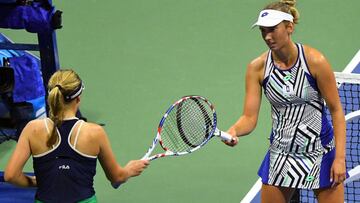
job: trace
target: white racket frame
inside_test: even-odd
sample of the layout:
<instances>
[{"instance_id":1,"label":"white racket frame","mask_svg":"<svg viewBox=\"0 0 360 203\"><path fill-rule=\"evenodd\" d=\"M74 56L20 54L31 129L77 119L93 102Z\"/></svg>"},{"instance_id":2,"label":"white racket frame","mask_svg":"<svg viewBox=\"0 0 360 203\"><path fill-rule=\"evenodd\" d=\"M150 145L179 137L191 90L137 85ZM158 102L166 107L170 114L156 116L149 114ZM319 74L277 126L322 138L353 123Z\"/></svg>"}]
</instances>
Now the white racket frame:
<instances>
[{"instance_id":1,"label":"white racket frame","mask_svg":"<svg viewBox=\"0 0 360 203\"><path fill-rule=\"evenodd\" d=\"M199 149L205 145L212 137L217 136L221 138L222 140L230 142L234 140L231 135L218 129L216 126L217 126L217 118L215 109L212 103L204 97L197 95L193 95L189 96L185 96L178 100L168 108L168 109L160 121L157 132L157 134L148 150L142 158L144 160L149 160L151 161L161 157L172 156L179 156L191 153ZM200 99L207 103L210 107L212 111L214 119L214 124L213 128L210 132L210 136L197 146L196 147L184 152L173 152L169 150L164 146L162 144L161 133L163 125L168 115L174 108L174 107L187 100L192 98L199 99ZM152 156L150 156L153 151L158 143L162 146L161 147L166 151L164 153L160 153Z\"/></svg>"}]
</instances>

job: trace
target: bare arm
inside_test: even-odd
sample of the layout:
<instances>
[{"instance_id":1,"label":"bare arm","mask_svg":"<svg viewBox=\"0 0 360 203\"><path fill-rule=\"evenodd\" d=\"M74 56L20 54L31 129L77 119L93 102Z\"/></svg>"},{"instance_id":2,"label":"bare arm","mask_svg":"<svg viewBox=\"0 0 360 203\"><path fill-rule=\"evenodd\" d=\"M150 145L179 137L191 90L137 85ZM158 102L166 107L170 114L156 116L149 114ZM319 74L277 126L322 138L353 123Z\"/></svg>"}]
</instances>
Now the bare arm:
<instances>
[{"instance_id":1,"label":"bare arm","mask_svg":"<svg viewBox=\"0 0 360 203\"><path fill-rule=\"evenodd\" d=\"M316 79L319 90L327 105L331 114L334 131L336 153L335 158L332 169L331 176L336 184L341 182L345 177L346 170L345 166L346 148L346 126L345 119L337 89L334 74L328 61L320 52L312 48L307 47L305 51L309 66L312 74Z\"/></svg>"},{"instance_id":2,"label":"bare arm","mask_svg":"<svg viewBox=\"0 0 360 203\"><path fill-rule=\"evenodd\" d=\"M29 141L29 137L34 131L36 127L33 122L29 122L25 127L22 132L19 138L18 142L14 151L6 167L4 176L5 180L6 181L21 187L36 187L37 185L35 176L29 176L24 174L23 172L23 168L25 164L29 158L31 154L30 146Z\"/></svg>"},{"instance_id":3,"label":"bare arm","mask_svg":"<svg viewBox=\"0 0 360 203\"><path fill-rule=\"evenodd\" d=\"M229 128L228 133L232 135L237 137L246 135L252 132L256 126L258 118L259 111L261 103L261 83L263 75L263 70L265 58L265 53L263 55L254 60L248 65L246 75L246 88L244 104L243 109L243 113L234 125Z\"/></svg>"},{"instance_id":4,"label":"bare arm","mask_svg":"<svg viewBox=\"0 0 360 203\"><path fill-rule=\"evenodd\" d=\"M101 165L105 173L108 180L112 183L123 183L127 181L131 177L140 175L145 168L149 165L149 161L142 160L138 160L130 161L125 167L121 167L117 162L114 154L111 148L109 140L104 130L99 126L98 126L95 132L99 134L99 143L100 151L98 156Z\"/></svg>"}]
</instances>

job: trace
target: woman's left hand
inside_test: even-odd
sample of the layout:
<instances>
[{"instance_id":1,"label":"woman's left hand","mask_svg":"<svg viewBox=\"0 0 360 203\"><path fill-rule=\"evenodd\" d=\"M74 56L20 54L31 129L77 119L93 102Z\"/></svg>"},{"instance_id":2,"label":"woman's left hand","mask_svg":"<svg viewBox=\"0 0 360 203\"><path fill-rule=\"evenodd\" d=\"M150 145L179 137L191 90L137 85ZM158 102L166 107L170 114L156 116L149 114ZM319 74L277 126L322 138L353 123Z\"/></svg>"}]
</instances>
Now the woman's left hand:
<instances>
[{"instance_id":1,"label":"woman's left hand","mask_svg":"<svg viewBox=\"0 0 360 203\"><path fill-rule=\"evenodd\" d=\"M342 183L346 178L346 169L345 158L335 158L335 159L332 165L330 175L330 180L332 183L332 187L334 187Z\"/></svg>"}]
</instances>

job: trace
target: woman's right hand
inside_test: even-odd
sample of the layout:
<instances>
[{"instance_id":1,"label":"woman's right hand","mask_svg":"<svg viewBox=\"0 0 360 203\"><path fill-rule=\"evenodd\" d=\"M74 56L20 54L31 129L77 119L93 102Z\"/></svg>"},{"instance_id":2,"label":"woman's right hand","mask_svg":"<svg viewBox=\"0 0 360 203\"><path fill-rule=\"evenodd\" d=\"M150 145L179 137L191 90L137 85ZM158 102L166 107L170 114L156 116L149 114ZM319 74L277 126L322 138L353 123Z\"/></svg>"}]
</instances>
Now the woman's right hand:
<instances>
[{"instance_id":1,"label":"woman's right hand","mask_svg":"<svg viewBox=\"0 0 360 203\"><path fill-rule=\"evenodd\" d=\"M228 134L232 136L232 138L233 138L231 142L225 141L223 141L225 144L231 147L233 147L237 145L239 140L238 141L238 137L236 135L236 131L232 128L230 128L227 132Z\"/></svg>"},{"instance_id":2,"label":"woman's right hand","mask_svg":"<svg viewBox=\"0 0 360 203\"><path fill-rule=\"evenodd\" d=\"M139 176L148 166L150 163L150 161L146 160L131 160L133 161L129 161L126 165L125 168L129 174L129 177Z\"/></svg>"}]
</instances>

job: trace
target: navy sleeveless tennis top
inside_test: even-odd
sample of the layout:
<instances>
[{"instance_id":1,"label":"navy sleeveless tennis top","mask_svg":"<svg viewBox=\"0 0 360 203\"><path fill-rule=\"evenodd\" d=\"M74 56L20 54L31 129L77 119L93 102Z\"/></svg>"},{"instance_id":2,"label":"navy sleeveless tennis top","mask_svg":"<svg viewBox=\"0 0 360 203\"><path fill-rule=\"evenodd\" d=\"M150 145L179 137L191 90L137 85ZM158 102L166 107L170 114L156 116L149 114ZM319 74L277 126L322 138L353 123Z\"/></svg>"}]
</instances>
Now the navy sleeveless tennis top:
<instances>
[{"instance_id":1,"label":"navy sleeveless tennis top","mask_svg":"<svg viewBox=\"0 0 360 203\"><path fill-rule=\"evenodd\" d=\"M33 156L33 165L38 187L35 198L43 202L77 202L87 198L92 197L95 193L93 186L93 177L95 176L96 172L97 157L84 154L75 149L77 140L83 121L82 121L76 118L69 120L65 120L58 130L59 138L60 142L50 150L41 154ZM74 128L78 123L79 125L77 136L76 134L74 145L70 145L70 136ZM51 119L44 119L46 127L49 133L47 122Z\"/></svg>"}]
</instances>

